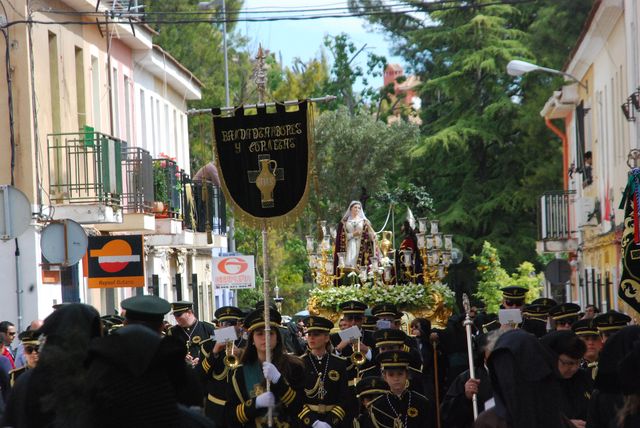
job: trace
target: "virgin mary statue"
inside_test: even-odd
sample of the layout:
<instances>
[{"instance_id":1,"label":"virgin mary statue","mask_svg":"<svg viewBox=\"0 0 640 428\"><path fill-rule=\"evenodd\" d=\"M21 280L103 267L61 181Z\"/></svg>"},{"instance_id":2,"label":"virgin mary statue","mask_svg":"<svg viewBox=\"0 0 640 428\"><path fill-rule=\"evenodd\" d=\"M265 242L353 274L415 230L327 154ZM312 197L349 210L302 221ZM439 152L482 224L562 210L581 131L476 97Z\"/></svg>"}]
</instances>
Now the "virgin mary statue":
<instances>
[{"instance_id":1,"label":"virgin mary statue","mask_svg":"<svg viewBox=\"0 0 640 428\"><path fill-rule=\"evenodd\" d=\"M358 201L352 201L349 206L346 212L337 226L336 231L334 259L334 270L338 271L338 261L337 252L345 252L345 268L352 269L367 265L371 262L370 258L375 254L375 233L369 221L366 217L362 209L362 204Z\"/></svg>"}]
</instances>

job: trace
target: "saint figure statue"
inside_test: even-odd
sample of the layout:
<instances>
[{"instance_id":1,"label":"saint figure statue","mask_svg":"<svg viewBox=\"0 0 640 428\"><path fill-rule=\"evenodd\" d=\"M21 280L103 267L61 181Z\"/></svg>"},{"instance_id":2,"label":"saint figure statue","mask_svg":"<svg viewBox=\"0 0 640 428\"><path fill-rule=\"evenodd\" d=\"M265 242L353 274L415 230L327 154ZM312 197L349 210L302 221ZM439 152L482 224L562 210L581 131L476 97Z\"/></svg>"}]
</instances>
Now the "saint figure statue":
<instances>
[{"instance_id":1,"label":"saint figure statue","mask_svg":"<svg viewBox=\"0 0 640 428\"><path fill-rule=\"evenodd\" d=\"M334 258L334 270L338 272L338 252L345 252L345 268L356 269L360 266L365 266L371 263L370 258L375 255L375 240L376 236L371 224L363 212L361 202L352 200L345 214L337 226L336 231Z\"/></svg>"}]
</instances>

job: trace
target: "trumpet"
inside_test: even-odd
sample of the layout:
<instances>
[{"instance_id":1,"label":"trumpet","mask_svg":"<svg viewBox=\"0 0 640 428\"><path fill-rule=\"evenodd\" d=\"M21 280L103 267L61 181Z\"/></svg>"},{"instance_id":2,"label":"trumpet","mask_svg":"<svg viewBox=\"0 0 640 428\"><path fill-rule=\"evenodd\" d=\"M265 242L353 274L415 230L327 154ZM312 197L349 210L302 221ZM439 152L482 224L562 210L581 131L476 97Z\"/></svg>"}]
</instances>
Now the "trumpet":
<instances>
[{"instance_id":1,"label":"trumpet","mask_svg":"<svg viewBox=\"0 0 640 428\"><path fill-rule=\"evenodd\" d=\"M226 342L225 355L224 360L223 358L224 365L230 369L235 369L239 364L238 358L233 354L234 342L230 340Z\"/></svg>"},{"instance_id":2,"label":"trumpet","mask_svg":"<svg viewBox=\"0 0 640 428\"><path fill-rule=\"evenodd\" d=\"M363 365L366 361L366 356L361 351L361 346L360 348L361 340L359 337L357 340L356 338L356 348L350 357L350 359L354 364L358 366Z\"/></svg>"}]
</instances>

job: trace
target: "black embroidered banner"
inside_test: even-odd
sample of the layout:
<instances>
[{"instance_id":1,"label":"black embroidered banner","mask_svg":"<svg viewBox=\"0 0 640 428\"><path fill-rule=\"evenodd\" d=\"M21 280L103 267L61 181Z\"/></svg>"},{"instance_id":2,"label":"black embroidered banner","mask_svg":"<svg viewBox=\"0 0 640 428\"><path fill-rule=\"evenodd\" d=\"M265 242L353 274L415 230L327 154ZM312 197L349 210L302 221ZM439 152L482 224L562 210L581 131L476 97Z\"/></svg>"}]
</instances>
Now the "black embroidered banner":
<instances>
[{"instance_id":1,"label":"black embroidered banner","mask_svg":"<svg viewBox=\"0 0 640 428\"><path fill-rule=\"evenodd\" d=\"M638 312L640 312L640 245L638 212L640 208L639 200L640 196L640 169L634 168L629 174L628 183L621 201L620 208L624 208L625 212L624 223L624 229L621 241L623 262L621 279L618 293L619 297Z\"/></svg>"},{"instance_id":2,"label":"black embroidered banner","mask_svg":"<svg viewBox=\"0 0 640 428\"><path fill-rule=\"evenodd\" d=\"M233 116L221 116L219 110L214 112L214 131L216 160L222 188L236 215L243 221L255 227L260 227L266 222L270 225L277 224L281 225L294 221L303 209L308 198L313 138L313 130L307 117L311 114L308 101L301 101L295 111L286 111L284 104L276 104L275 111L268 111L264 108L257 108L257 114L247 114L243 108L235 108Z\"/></svg>"}]
</instances>

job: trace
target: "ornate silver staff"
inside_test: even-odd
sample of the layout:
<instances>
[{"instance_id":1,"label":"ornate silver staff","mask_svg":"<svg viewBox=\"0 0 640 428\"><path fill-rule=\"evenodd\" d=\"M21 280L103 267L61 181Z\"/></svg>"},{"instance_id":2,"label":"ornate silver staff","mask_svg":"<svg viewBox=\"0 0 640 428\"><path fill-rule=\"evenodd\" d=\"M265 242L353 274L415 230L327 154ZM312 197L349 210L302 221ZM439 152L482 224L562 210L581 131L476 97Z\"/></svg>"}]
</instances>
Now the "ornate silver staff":
<instances>
[{"instance_id":1,"label":"ornate silver staff","mask_svg":"<svg viewBox=\"0 0 640 428\"><path fill-rule=\"evenodd\" d=\"M473 322L470 317L470 305L468 297L465 292L463 295L463 304L465 312L465 317L464 324L466 332L467 346L469 364L470 378L475 380L475 371L473 355L472 342L472 328ZM474 415L474 420L476 420L478 416L477 394L475 392L472 396L473 411Z\"/></svg>"}]
</instances>

